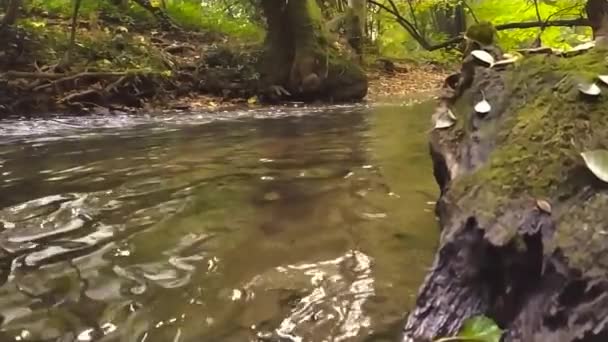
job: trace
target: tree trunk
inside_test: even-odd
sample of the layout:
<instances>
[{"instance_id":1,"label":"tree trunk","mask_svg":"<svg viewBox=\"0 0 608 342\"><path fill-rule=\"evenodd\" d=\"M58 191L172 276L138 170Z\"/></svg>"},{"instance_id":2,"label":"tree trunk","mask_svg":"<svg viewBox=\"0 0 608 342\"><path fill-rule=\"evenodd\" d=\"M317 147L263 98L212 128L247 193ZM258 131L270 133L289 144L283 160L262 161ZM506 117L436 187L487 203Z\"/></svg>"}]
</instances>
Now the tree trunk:
<instances>
[{"instance_id":1,"label":"tree trunk","mask_svg":"<svg viewBox=\"0 0 608 342\"><path fill-rule=\"evenodd\" d=\"M352 100L359 99L365 96L367 89L367 80L362 70L355 65L338 57L335 51L330 47L322 29L322 15L319 8L314 0L293 0L277 5L276 0L262 0L262 7L267 20L267 31L265 51L261 67L262 80L265 86L274 87L279 86L283 87L296 98L307 100L322 98L333 100Z\"/></svg>"},{"instance_id":2,"label":"tree trunk","mask_svg":"<svg viewBox=\"0 0 608 342\"><path fill-rule=\"evenodd\" d=\"M367 17L367 0L349 0L349 9L347 17L347 36L349 44L355 50L361 62L363 54L363 46L365 42L365 38Z\"/></svg>"},{"instance_id":3,"label":"tree trunk","mask_svg":"<svg viewBox=\"0 0 608 342\"><path fill-rule=\"evenodd\" d=\"M447 34L450 38L455 37L459 35L466 30L466 15L464 10L464 6L462 4L452 7L445 8L444 6L436 6L433 12L436 21L438 30L442 32Z\"/></svg>"},{"instance_id":4,"label":"tree trunk","mask_svg":"<svg viewBox=\"0 0 608 342\"><path fill-rule=\"evenodd\" d=\"M593 30L593 34L597 44L604 46L608 46L608 1L604 0L589 0L587 3L585 8L590 22Z\"/></svg>"},{"instance_id":5,"label":"tree trunk","mask_svg":"<svg viewBox=\"0 0 608 342\"><path fill-rule=\"evenodd\" d=\"M6 12L4 17L0 23L0 27L4 27L13 25L16 21L18 17L20 5L21 5L21 0L10 0L7 5Z\"/></svg>"}]
</instances>

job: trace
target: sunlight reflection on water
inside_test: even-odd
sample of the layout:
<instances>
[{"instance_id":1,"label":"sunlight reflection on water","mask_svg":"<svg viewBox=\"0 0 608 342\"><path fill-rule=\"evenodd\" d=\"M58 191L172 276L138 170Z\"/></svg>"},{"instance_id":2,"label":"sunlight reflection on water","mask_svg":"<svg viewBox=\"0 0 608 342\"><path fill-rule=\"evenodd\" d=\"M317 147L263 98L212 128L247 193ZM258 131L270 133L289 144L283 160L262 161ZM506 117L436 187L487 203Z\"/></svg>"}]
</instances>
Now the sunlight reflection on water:
<instances>
[{"instance_id":1,"label":"sunlight reflection on water","mask_svg":"<svg viewBox=\"0 0 608 342\"><path fill-rule=\"evenodd\" d=\"M286 341L388 341L398 334L405 309L411 304L428 265L436 239L435 221L431 209L436 195L425 143L430 105L410 107L342 106L260 110L211 114L183 113L167 116L64 117L60 118L0 121L0 341L101 341L105 342Z\"/></svg>"}]
</instances>

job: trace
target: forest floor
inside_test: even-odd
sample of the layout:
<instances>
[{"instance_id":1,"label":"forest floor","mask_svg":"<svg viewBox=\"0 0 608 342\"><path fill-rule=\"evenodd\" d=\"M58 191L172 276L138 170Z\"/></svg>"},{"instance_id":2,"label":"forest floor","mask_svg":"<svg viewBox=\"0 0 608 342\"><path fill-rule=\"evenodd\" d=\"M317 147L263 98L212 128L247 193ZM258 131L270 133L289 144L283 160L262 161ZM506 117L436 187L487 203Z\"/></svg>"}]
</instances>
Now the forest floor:
<instances>
[{"instance_id":1,"label":"forest floor","mask_svg":"<svg viewBox=\"0 0 608 342\"><path fill-rule=\"evenodd\" d=\"M410 63L405 65L405 69L401 71L397 71L390 73L375 67L368 67L367 72L369 84L367 100L373 102L388 98L402 98L431 93L440 89L447 74L448 69L445 67L421 63Z\"/></svg>"},{"instance_id":2,"label":"forest floor","mask_svg":"<svg viewBox=\"0 0 608 342\"><path fill-rule=\"evenodd\" d=\"M32 17L13 28L0 31L0 77L0 116L43 112L100 113L175 110L210 111L257 106L264 103L264 98L259 89L259 75L255 66L261 55L261 42L243 42L217 33L181 32L160 32L153 29L87 21L80 22L75 43L69 53L69 21L59 18L40 18ZM402 97L438 89L445 74L443 68L423 63L396 63L389 68L372 58L367 58L369 83L367 101L372 102L384 97Z\"/></svg>"}]
</instances>

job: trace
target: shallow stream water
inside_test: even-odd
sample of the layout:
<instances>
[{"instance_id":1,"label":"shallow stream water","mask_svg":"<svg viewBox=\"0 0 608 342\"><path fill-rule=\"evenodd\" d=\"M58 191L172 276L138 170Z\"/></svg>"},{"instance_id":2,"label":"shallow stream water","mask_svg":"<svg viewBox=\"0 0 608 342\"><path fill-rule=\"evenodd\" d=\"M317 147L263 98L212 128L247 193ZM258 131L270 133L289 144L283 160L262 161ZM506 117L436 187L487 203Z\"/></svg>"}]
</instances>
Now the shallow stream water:
<instances>
[{"instance_id":1,"label":"shallow stream water","mask_svg":"<svg viewBox=\"0 0 608 342\"><path fill-rule=\"evenodd\" d=\"M432 207L437 194L425 140L432 103L403 106L393 105L265 109L211 114L172 113L160 116L57 117L52 119L17 119L0 121L0 341L104 341L137 342L244 341L395 341L432 257L438 233Z\"/></svg>"}]
</instances>

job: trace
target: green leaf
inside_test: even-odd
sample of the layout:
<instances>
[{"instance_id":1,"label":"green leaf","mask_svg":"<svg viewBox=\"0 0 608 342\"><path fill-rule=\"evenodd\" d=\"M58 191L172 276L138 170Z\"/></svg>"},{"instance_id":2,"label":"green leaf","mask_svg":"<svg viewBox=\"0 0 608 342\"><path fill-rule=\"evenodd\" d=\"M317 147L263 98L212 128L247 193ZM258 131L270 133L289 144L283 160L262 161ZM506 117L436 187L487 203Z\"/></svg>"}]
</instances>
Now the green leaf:
<instances>
[{"instance_id":1,"label":"green leaf","mask_svg":"<svg viewBox=\"0 0 608 342\"><path fill-rule=\"evenodd\" d=\"M258 104L259 100L258 100L257 96L252 96L254 97L250 97L247 101L248 104L250 105L254 105Z\"/></svg>"},{"instance_id":2,"label":"green leaf","mask_svg":"<svg viewBox=\"0 0 608 342\"><path fill-rule=\"evenodd\" d=\"M460 333L456 336L438 339L434 342L455 342L459 341L464 342L500 342L503 332L493 320L485 316L481 315L467 319L463 324L461 328Z\"/></svg>"},{"instance_id":3,"label":"green leaf","mask_svg":"<svg viewBox=\"0 0 608 342\"><path fill-rule=\"evenodd\" d=\"M588 151L581 153L581 157L582 156L588 169L592 171L594 175L603 181L608 183L608 150L595 150L593 151Z\"/></svg>"},{"instance_id":4,"label":"green leaf","mask_svg":"<svg viewBox=\"0 0 608 342\"><path fill-rule=\"evenodd\" d=\"M503 332L497 325L493 320L485 316L477 316L469 319L465 321L461 329L459 336L468 339L477 341L490 342L499 342Z\"/></svg>"}]
</instances>

